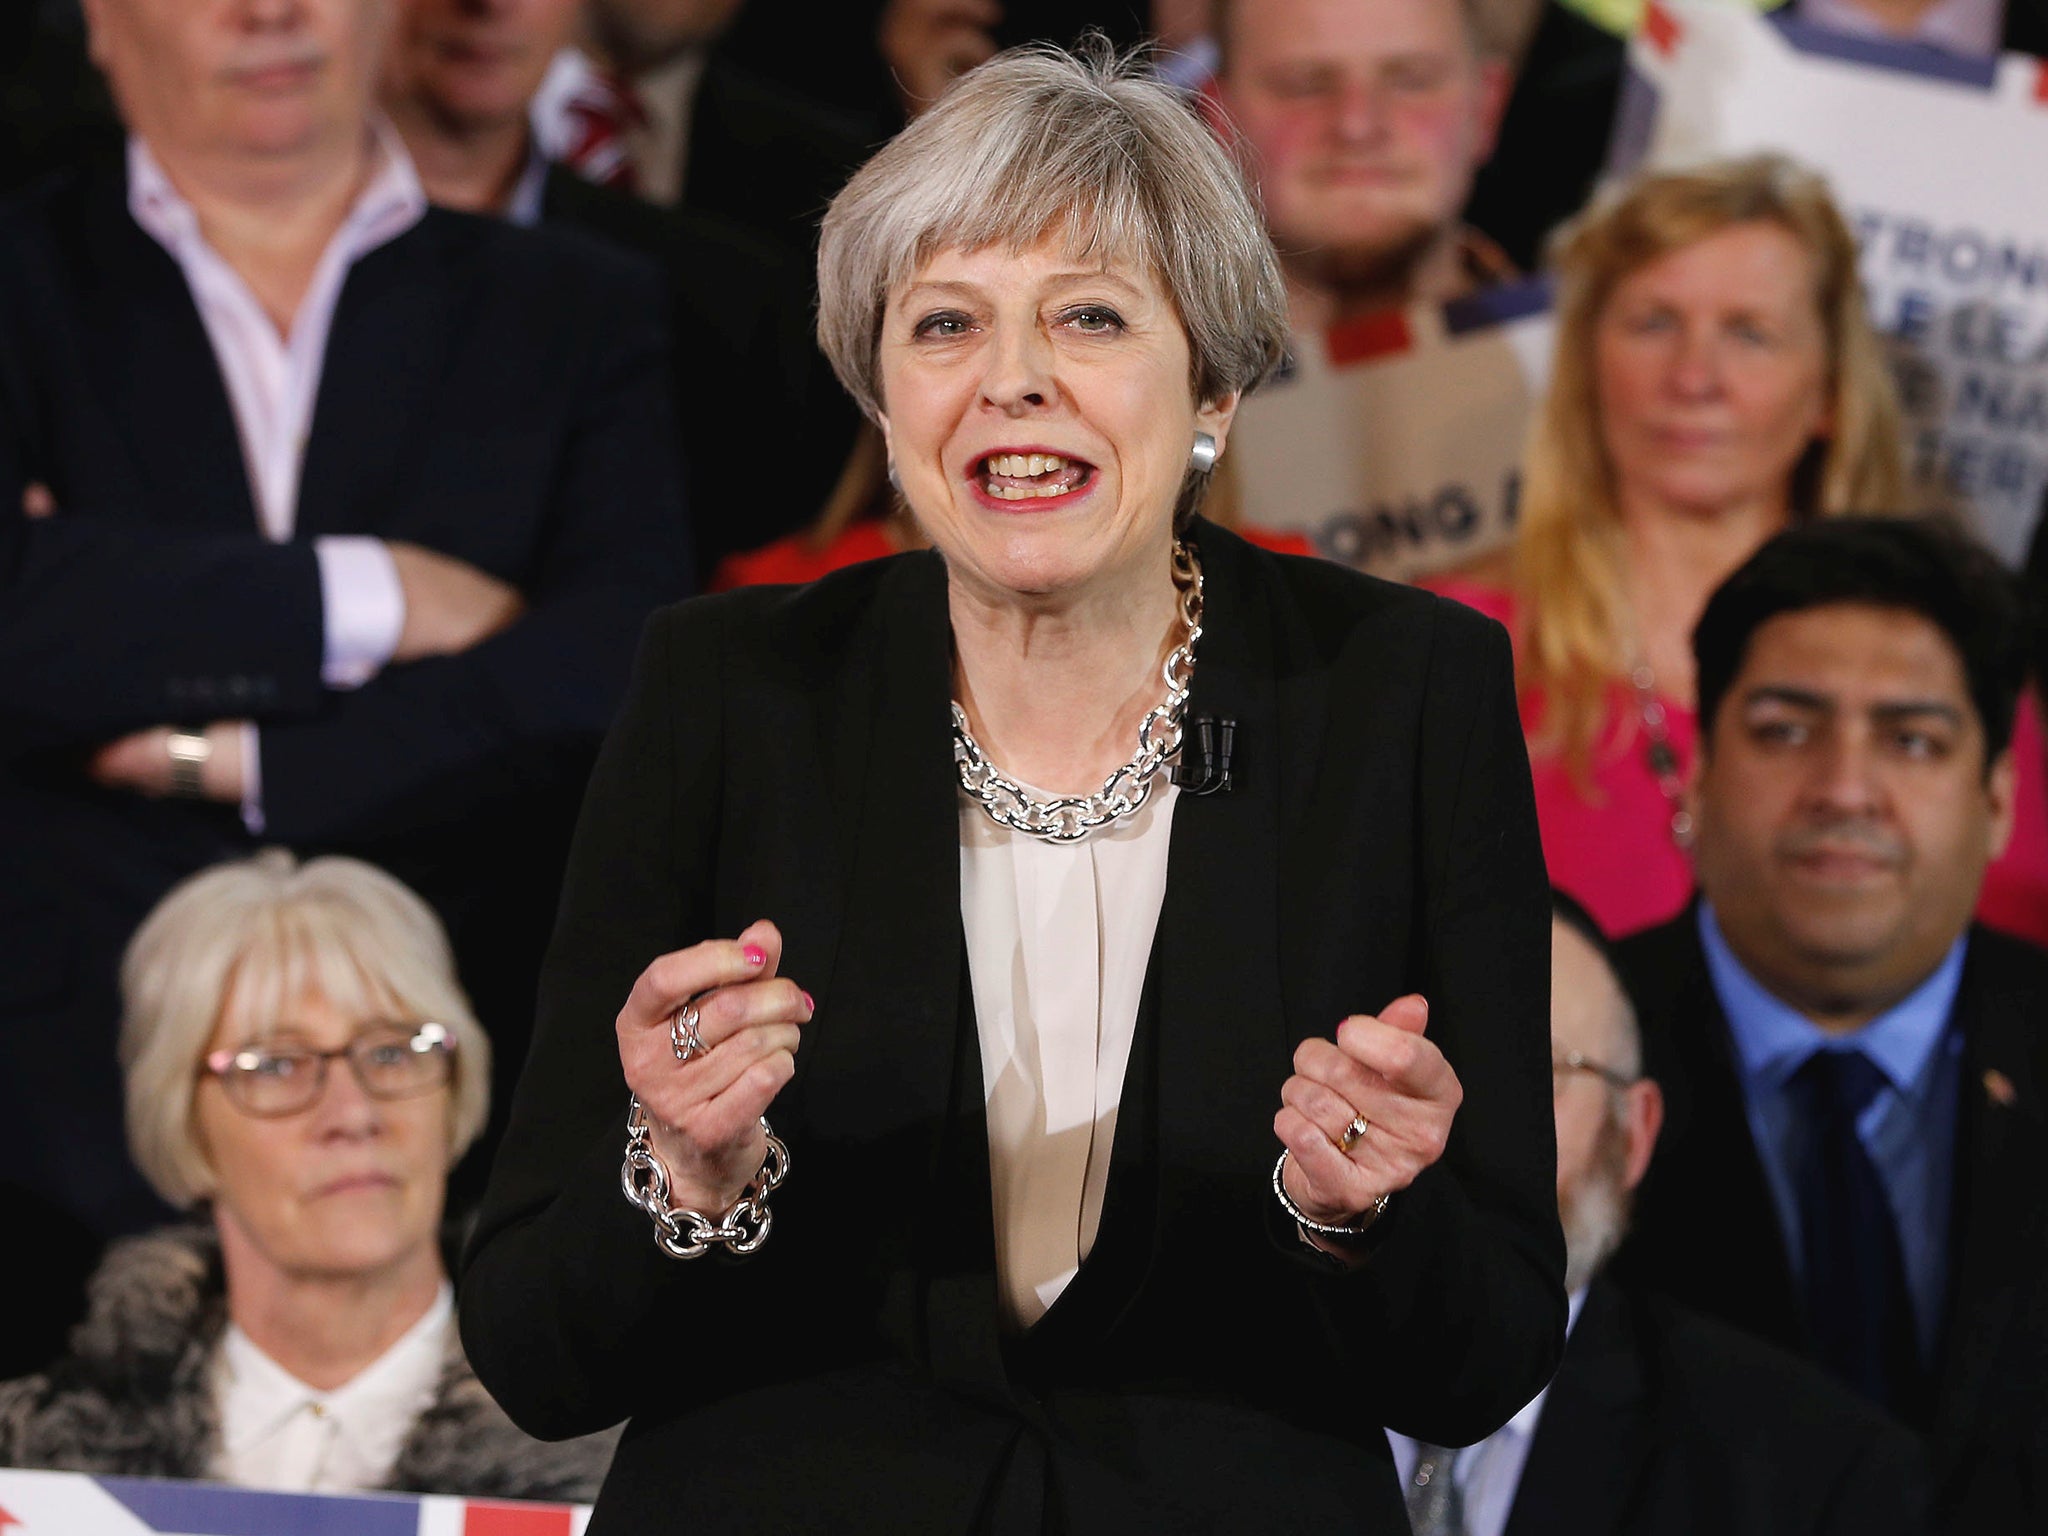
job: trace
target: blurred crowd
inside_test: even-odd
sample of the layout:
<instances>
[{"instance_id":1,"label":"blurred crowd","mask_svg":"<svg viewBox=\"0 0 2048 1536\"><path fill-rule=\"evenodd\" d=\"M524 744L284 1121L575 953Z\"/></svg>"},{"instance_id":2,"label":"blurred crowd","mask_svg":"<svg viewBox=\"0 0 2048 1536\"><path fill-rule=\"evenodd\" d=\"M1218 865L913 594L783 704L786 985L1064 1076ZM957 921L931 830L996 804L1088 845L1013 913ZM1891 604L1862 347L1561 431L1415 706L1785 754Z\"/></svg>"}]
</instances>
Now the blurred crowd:
<instances>
[{"instance_id":1,"label":"blurred crowd","mask_svg":"<svg viewBox=\"0 0 2048 1536\"><path fill-rule=\"evenodd\" d=\"M1281 258L1297 344L1548 274L1555 334L1508 540L1419 579L1508 628L1556 906L1552 1062L1573 1332L1553 1387L1479 1446L1394 1445L1417 1534L2026 1530L2048 1518L2048 824L2048 532L2013 571L1909 484L1897 386L1863 300L1856 235L1820 175L1779 153L1604 177L1639 7L1588 0L847 0L18 0L0 15L0 912L0 1197L25 1291L0 1332L0 1463L249 1483L587 1499L611 1454L608 1436L543 1447L516 1430L469 1373L452 1325L454 1253L519 1070L580 792L649 613L702 591L813 578L926 543L892 487L883 435L841 392L813 337L818 218L866 154L999 49L1099 34L1150 57L1240 154ZM1791 0L1801 22L1963 56L2048 51L2041 0ZM1281 526L1225 457L1206 515L1271 549L1323 559L1304 524Z\"/></svg>"}]
</instances>

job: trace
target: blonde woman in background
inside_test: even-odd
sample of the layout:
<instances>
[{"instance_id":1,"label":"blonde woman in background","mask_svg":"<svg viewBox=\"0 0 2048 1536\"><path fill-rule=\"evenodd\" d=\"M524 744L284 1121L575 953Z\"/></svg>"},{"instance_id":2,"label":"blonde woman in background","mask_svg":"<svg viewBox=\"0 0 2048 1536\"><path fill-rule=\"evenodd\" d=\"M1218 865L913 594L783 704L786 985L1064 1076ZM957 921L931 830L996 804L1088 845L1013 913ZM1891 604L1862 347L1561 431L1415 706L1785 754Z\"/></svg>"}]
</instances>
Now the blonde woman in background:
<instances>
[{"instance_id":1,"label":"blonde woman in background","mask_svg":"<svg viewBox=\"0 0 2048 1536\"><path fill-rule=\"evenodd\" d=\"M1557 337L1552 385L1529 449L1517 539L1506 559L1438 587L1504 621L1517 641L1518 684L1531 745L1544 847L1552 878L1616 934L1670 918L1692 891L1684 790L1696 747L1691 631L1714 588L1775 532L1810 517L1906 510L1899 411L1881 348L1864 312L1854 238L1820 178L1781 156L1765 155L1640 177L1599 202L1558 238ZM2048 940L2048 828L2037 767L2018 835L1986 886L1985 917ZM2039 764L2039 725L2030 708L2020 723L2021 756Z\"/></svg>"},{"instance_id":2,"label":"blonde woman in background","mask_svg":"<svg viewBox=\"0 0 2048 1536\"><path fill-rule=\"evenodd\" d=\"M458 984L442 926L416 894L372 865L334 856L301 864L279 849L195 874L168 893L131 942L122 966L122 1053L130 1150L142 1174L169 1203L201 1214L201 1222L118 1244L93 1280L91 1309L68 1354L47 1372L0 1386L0 1464L113 1474L200 1478L300 1492L391 1488L430 1493L581 1499L592 1495L610 1453L611 1436L544 1446L516 1429L478 1383L461 1352L440 1241L446 1174L487 1120L490 1046Z\"/></svg>"}]
</instances>

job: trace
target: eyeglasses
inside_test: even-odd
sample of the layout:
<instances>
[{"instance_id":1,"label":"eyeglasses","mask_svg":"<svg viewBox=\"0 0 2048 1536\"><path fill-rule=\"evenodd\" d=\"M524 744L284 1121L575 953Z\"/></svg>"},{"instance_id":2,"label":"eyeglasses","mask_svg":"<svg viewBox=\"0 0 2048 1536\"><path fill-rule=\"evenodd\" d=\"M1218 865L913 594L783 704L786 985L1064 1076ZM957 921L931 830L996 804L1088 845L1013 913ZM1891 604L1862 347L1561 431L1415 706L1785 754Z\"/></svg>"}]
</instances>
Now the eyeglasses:
<instances>
[{"instance_id":1,"label":"eyeglasses","mask_svg":"<svg viewBox=\"0 0 2048 1536\"><path fill-rule=\"evenodd\" d=\"M345 1046L325 1052L291 1046L252 1046L236 1051L215 1051L206 1058L202 1072L218 1078L231 1103L245 1114L264 1118L289 1116L317 1102L326 1085L328 1067L336 1058L345 1059L365 1094L380 1100L398 1100L423 1095L450 1083L456 1042L446 1025L426 1021L419 1024L380 1023L367 1026Z\"/></svg>"},{"instance_id":2,"label":"eyeglasses","mask_svg":"<svg viewBox=\"0 0 2048 1536\"><path fill-rule=\"evenodd\" d=\"M1600 1078L1612 1088L1625 1089L1632 1087L1640 1079L1630 1077L1579 1052L1575 1051L1553 1056L1553 1083L1554 1095L1561 1091L1563 1082L1568 1074L1575 1071L1589 1073Z\"/></svg>"}]
</instances>

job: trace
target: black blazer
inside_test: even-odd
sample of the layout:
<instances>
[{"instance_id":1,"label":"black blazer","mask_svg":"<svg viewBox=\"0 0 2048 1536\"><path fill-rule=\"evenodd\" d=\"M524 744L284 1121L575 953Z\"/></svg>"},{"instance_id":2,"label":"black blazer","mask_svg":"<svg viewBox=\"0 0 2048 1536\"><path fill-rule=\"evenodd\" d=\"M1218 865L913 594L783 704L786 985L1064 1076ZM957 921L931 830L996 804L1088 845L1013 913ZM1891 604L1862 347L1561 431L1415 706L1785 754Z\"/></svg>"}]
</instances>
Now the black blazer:
<instances>
[{"instance_id":1,"label":"black blazer","mask_svg":"<svg viewBox=\"0 0 2048 1536\"><path fill-rule=\"evenodd\" d=\"M1803 1360L1666 1300L1640 1298L1601 1278L1591 1285L1544 1406L1505 1529L1505 1536L1915 1536L1927 1530L1925 1453L1918 1439Z\"/></svg>"},{"instance_id":2,"label":"black blazer","mask_svg":"<svg viewBox=\"0 0 2048 1536\"><path fill-rule=\"evenodd\" d=\"M588 796L545 977L535 1044L466 1268L464 1336L479 1373L519 1423L553 1437L633 1418L591 1528L594 1536L647 1527L689 1487L694 1528L712 1531L1164 1530L1406 1531L1381 1424L1459 1444L1491 1432L1544 1384L1561 1348L1563 1305L1547 1063L1547 898L1505 636L1469 609L1324 564L1269 555L1199 523L1208 601L1190 708L1238 720L1237 788L1175 806L1170 868L1096 1248L1058 1304L1022 1339L999 1331L983 1093L961 923L945 569L931 552L857 566L804 589L753 588L658 615ZM653 956L769 915L786 936L783 968L818 999L794 1079L771 1112L795 1159L766 1248L744 1262L675 1263L656 1252L647 1220L618 1191L626 1102L612 1022L634 978ZM1272 1122L1295 1043L1412 989L1431 998L1431 1026L1467 1093L1444 1161L1394 1199L1363 1270L1339 1274L1298 1243L1271 1196Z\"/></svg>"},{"instance_id":3,"label":"black blazer","mask_svg":"<svg viewBox=\"0 0 2048 1536\"><path fill-rule=\"evenodd\" d=\"M2041 1172L2048 1167L2048 1028L2048 953L1981 927L1973 929L1954 1013L1965 1040L1946 1313L1929 1414L1937 1515L1956 1529L2033 1530L2048 1524L2048 1202L2041 1197ZM1689 910L1672 922L1621 942L1617 958L1642 1020L1646 1069L1665 1089L1668 1119L1615 1272L1798 1353L1810 1351L1793 1272L1743 1106L1730 1035Z\"/></svg>"},{"instance_id":4,"label":"black blazer","mask_svg":"<svg viewBox=\"0 0 2048 1536\"><path fill-rule=\"evenodd\" d=\"M260 534L229 400L200 318L176 262L129 217L119 163L56 182L0 210L0 841L10 867L0 897L0 1165L107 1233L144 1226L160 1214L125 1163L113 1053L115 961L136 923L173 882L206 864L256 847L235 808L144 799L91 788L82 761L95 745L143 727L249 716L259 722L265 840L376 857L419 886L450 920L475 998L514 1070L558 877L532 875L555 821L558 861L589 756L618 702L643 615L688 589L686 534L676 479L658 291L640 264L587 242L440 211L354 265L339 299L305 459L294 540L275 545ZM520 587L530 611L504 633L460 656L391 667L356 692L321 685L322 601L312 539L341 532L410 540L457 556ZM48 485L61 511L46 521L21 516L23 485ZM538 896L509 913L502 898L514 887Z\"/></svg>"}]
</instances>

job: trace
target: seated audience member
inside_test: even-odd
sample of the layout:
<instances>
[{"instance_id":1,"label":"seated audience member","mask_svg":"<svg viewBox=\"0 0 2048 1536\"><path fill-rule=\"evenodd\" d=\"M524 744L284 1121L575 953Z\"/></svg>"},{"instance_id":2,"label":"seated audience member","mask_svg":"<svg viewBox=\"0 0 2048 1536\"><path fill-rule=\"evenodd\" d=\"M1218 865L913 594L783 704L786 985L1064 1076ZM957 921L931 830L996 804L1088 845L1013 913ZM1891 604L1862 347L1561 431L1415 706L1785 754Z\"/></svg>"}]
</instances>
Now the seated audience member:
<instances>
[{"instance_id":1,"label":"seated audience member","mask_svg":"<svg viewBox=\"0 0 2048 1536\"><path fill-rule=\"evenodd\" d=\"M1691 891L1690 815L1681 801L1696 738L1690 633L1711 591L1776 531L1813 518L1900 505L1902 483L1898 406L1862 301L1854 240L1819 178L1776 156L1762 156L1639 178L1587 213L1557 248L1557 331L1551 385L1529 448L1515 545L1498 569L1442 583L1440 589L1499 617L1514 634L1546 855L1554 882L1584 904L1611 934L1670 918ZM2026 825L1986 894L1986 914L2030 936L2048 937L2048 803L2035 752L2021 788ZM2028 709L2021 739L2039 742L2038 716Z\"/></svg>"},{"instance_id":2,"label":"seated audience member","mask_svg":"<svg viewBox=\"0 0 2048 1536\"><path fill-rule=\"evenodd\" d=\"M482 1016L501 1023L506 1075L516 1070L581 775L619 697L644 615L689 589L656 290L636 262L592 246L428 208L404 148L370 116L386 6L379 0L308 0L278 9L169 0L91 0L92 43L132 129L124 159L87 166L0 209L0 837L10 872L0 912L0 1168L107 1236L162 1219L115 1137L79 1135L116 1105L114 963L141 916L182 875L268 842L378 854L442 910Z\"/></svg>"},{"instance_id":3,"label":"seated audience member","mask_svg":"<svg viewBox=\"0 0 2048 1536\"><path fill-rule=\"evenodd\" d=\"M1291 319L1297 335L1316 335L1346 318L1421 301L1448 301L1514 273L1498 249L1461 220L1474 173L1491 152L1510 81L1503 50L1487 31L1481 0L1226 0L1215 13L1220 59L1213 90L1241 135L1288 285Z\"/></svg>"},{"instance_id":4,"label":"seated audience member","mask_svg":"<svg viewBox=\"0 0 2048 1536\"><path fill-rule=\"evenodd\" d=\"M1622 943L1618 959L1644 1027L1647 1068L1667 1091L1668 1124L1619 1271L1809 1357L1932 1438L1938 1515L1957 1532L2048 1529L2048 1208L2039 1187L2048 1159L2048 953L1971 923L1983 873L2011 830L2017 781L2011 731L2026 658L2012 578L1989 555L1939 524L1845 517L1792 530L1769 542L1712 597L1695 635L1704 747L1693 793L1701 898L1678 919Z\"/></svg>"},{"instance_id":5,"label":"seated audience member","mask_svg":"<svg viewBox=\"0 0 2048 1536\"><path fill-rule=\"evenodd\" d=\"M479 5L472 0L402 0L384 75L383 102L412 155L428 199L442 206L586 231L655 261L666 279L678 434L698 571L710 571L730 551L753 547L805 523L824 497L851 441L855 419L812 338L809 263L741 224L694 208L658 209L630 195L590 183L546 156L531 123L532 105L553 60L567 44L581 9L580 0L537 0Z\"/></svg>"},{"instance_id":6,"label":"seated audience member","mask_svg":"<svg viewBox=\"0 0 2048 1536\"><path fill-rule=\"evenodd\" d=\"M803 258L810 256L825 207L868 150L869 128L725 58L716 45L744 0L586 0L584 51L569 55L541 99L541 127L566 164L588 179L669 207L678 204L731 218L760 229Z\"/></svg>"},{"instance_id":7,"label":"seated audience member","mask_svg":"<svg viewBox=\"0 0 2048 1536\"><path fill-rule=\"evenodd\" d=\"M425 903L388 874L349 858L306 862L272 851L194 875L172 891L140 928L121 967L128 1140L136 1161L169 1204L200 1212L200 1221L117 1244L91 1283L91 1310L66 1356L45 1373L0 1385L0 1465L212 1480L273 1489L338 1492L376 1488L521 1498L588 1499L609 1461L611 1435L545 1446L516 1429L472 1375L461 1348L438 1235L447 1169L484 1126L490 1085L489 1045L456 980L445 935Z\"/></svg>"},{"instance_id":8,"label":"seated audience member","mask_svg":"<svg viewBox=\"0 0 2048 1536\"><path fill-rule=\"evenodd\" d=\"M1565 1231L1572 1322L1562 1366L1548 1388L1494 1436L1464 1449L1427 1446L1390 1433L1416 1536L1870 1536L1924 1532L1924 1463L1915 1438L1796 1357L1682 1307L1636 1295L1602 1273L1627 1226L1630 1199L1650 1163L1663 1116L1659 1086L1643 1075L1638 1028L1596 925L1564 897L1554 917L1551 991L1558 1198Z\"/></svg>"},{"instance_id":9,"label":"seated audience member","mask_svg":"<svg viewBox=\"0 0 2048 1536\"><path fill-rule=\"evenodd\" d=\"M1327 552L1380 574L1443 566L1481 546L1446 537L1362 540L1356 530L1365 523L1380 495L1357 492L1307 494L1285 477L1295 463L1408 464L1426 474L1430 461L1408 444L1414 423L1381 418L1350 397L1328 360L1385 331L1391 312L1463 299L1517 273L1496 247L1461 218L1475 171L1491 152L1511 74L1490 7L1480 0L1232 0L1216 9L1217 72L1210 89L1260 190L1264 212L1288 284L1293 364L1281 387L1247 400L1234 427L1239 450L1218 467L1211 509L1313 533ZM1505 406L1482 384L1484 427L1460 417L1455 388L1443 385L1444 439L1459 444L1459 464L1442 464L1443 477L1481 480L1493 487L1466 537L1498 540L1508 525L1500 490L1523 435L1520 374ZM1466 476L1461 453L1475 431L1492 440L1492 471ZM1493 367L1482 358L1477 369L1490 381Z\"/></svg>"}]
</instances>

